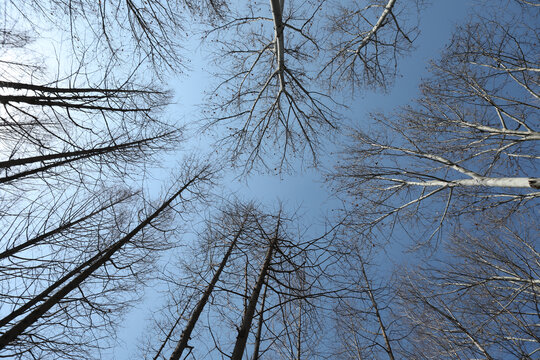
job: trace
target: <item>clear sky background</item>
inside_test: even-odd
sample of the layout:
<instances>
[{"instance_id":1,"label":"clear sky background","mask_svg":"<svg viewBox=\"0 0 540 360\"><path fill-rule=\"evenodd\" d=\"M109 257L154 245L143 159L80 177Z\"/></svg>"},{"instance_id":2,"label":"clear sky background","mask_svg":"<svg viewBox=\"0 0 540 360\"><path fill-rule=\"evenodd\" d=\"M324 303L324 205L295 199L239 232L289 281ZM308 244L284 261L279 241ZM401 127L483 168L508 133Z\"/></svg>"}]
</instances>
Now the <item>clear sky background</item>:
<instances>
[{"instance_id":1,"label":"clear sky background","mask_svg":"<svg viewBox=\"0 0 540 360\"><path fill-rule=\"evenodd\" d=\"M415 41L415 50L404 58L399 59L399 74L393 86L385 93L381 92L375 93L369 90L357 94L356 99L350 103L343 124L347 126L359 126L365 130L371 126L368 114L377 111L389 112L412 101L419 94L418 85L422 78L429 75L427 68L430 60L436 59L449 41L454 28L465 21L473 0L432 0L421 13L419 37ZM232 173L224 179L223 194L235 192L245 199L252 199L273 208L278 201L282 202L290 209L298 209L298 213L305 223L312 223L315 230L323 224L324 217L335 209L341 207L340 201L332 197L332 190L324 181L324 175L321 170L329 170L334 166L339 148L347 139L343 136L337 138L336 144L326 143L326 150L321 158L321 169L314 169L299 162L292 164L296 173L275 175L271 174L255 174L246 179L237 179ZM210 65L203 60L207 58L198 44L193 41L186 46L193 56L189 65L191 69L177 79L171 80L170 85L175 91L176 104L171 106L170 115L189 124L201 118L201 112L197 105L201 103L205 91L210 91L209 84L211 77L202 69L208 69ZM144 336L148 319L160 300L160 295L153 289L147 289L144 301L136 306L125 318L124 327L118 332L122 345L112 351L115 359L130 359L137 358L137 344L139 339ZM186 143L181 151L188 153L195 150L209 152L209 143L204 136ZM155 178L168 176L168 170L164 170L155 172ZM174 155L167 162L172 163L176 160Z\"/></svg>"}]
</instances>

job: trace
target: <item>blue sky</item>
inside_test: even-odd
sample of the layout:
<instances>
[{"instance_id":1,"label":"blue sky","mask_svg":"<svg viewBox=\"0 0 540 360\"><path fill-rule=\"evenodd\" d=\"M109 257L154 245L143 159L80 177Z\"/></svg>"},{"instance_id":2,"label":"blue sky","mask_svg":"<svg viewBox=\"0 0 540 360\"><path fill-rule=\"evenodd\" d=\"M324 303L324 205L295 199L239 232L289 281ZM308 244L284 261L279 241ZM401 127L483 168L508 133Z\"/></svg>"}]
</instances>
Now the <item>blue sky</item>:
<instances>
[{"instance_id":1,"label":"blue sky","mask_svg":"<svg viewBox=\"0 0 540 360\"><path fill-rule=\"evenodd\" d=\"M406 105L416 97L420 80L428 75L426 68L431 59L436 59L449 40L455 25L465 21L471 1L461 0L443 1L439 0L426 5L420 16L420 34L415 43L416 50L399 61L399 74L394 84L386 93L367 90L357 93L356 99L350 103L346 121L347 125L364 127L371 126L368 117L369 113L379 111L389 112L399 106ZM332 192L328 185L324 183L324 176L320 170L329 170L333 167L339 147L346 139L338 136L335 145L327 142L326 150L321 158L321 169L315 169L297 161L293 166L295 173L269 174L252 174L247 178L237 179L232 173L226 177L223 186L223 193L237 192L243 199L255 199L272 209L279 200L292 209L297 209L304 221L312 223L314 232L321 225L325 215L340 207L340 202L332 196ZM187 123L200 119L200 108L196 105L202 102L204 91L209 91L210 76L202 69L208 69L209 64L203 61L206 57L197 43L192 42L187 47L193 55L189 65L192 69L169 83L175 92L176 104L170 107L170 116L181 119ZM136 350L139 337L143 336L149 312L155 305L156 297L152 289L148 289L145 301L137 306L131 313L127 314L123 329L118 334L124 345L114 350L114 354L117 359L130 359L137 354ZM182 152L188 153L194 149L201 151L208 151L208 142L204 136L183 146ZM163 171L157 171L155 176L159 178Z\"/></svg>"}]
</instances>

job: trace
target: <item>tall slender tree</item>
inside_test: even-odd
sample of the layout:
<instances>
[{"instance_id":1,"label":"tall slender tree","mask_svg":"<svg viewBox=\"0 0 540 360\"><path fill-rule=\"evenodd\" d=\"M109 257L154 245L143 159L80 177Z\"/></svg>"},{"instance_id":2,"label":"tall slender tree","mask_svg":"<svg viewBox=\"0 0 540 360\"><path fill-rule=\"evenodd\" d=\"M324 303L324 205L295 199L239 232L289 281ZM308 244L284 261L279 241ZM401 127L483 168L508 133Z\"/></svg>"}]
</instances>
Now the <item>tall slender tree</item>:
<instances>
[{"instance_id":1,"label":"tall slender tree","mask_svg":"<svg viewBox=\"0 0 540 360\"><path fill-rule=\"evenodd\" d=\"M170 206L174 198L153 209L151 198L139 189L146 181L149 166L155 166L165 151L176 148L181 140L181 125L172 123L164 116L164 108L170 101L170 94L147 69L159 70L164 64L170 69L181 67L178 40L173 33L179 31L181 2L146 4L130 1L114 6L106 2L18 2L6 0L1 3L3 21L0 46L0 243L1 251L0 268L1 344L3 356L46 358L88 358L109 345L120 317L139 296L136 291L152 271L150 264L173 242L160 235L175 227ZM202 167L198 173L187 163L178 177L187 176L188 187L173 204L179 212L200 184L207 182L209 172ZM220 2L214 1L215 11L221 8ZM70 41L63 40L67 33Z\"/></svg>"},{"instance_id":2,"label":"tall slender tree","mask_svg":"<svg viewBox=\"0 0 540 360\"><path fill-rule=\"evenodd\" d=\"M78 327L56 320L58 313L73 317L80 327L89 326L88 330L97 331L98 323L92 323L96 320L92 312L107 312L107 304L102 310L99 301L102 296L106 304L115 293L125 296L125 288L119 280L126 278L131 280L132 286L137 286L143 275L141 264L149 265L160 249L171 247L157 237L156 230L163 231L167 229L163 221L171 222L171 217L163 219L163 215L175 207L176 211L180 210L179 204L185 203L200 195L199 189L210 180L213 171L207 166L185 168L184 179L180 179L177 189L172 191L168 198L147 210L141 212L132 221L134 227L118 228L104 243L100 244L99 234L93 249L89 244L85 252L87 260L74 265L42 291L25 301L23 305L18 307L1 321L4 329L0 338L0 349L14 355L20 353L22 348L44 357L49 349L57 356L62 356L62 352L70 353L69 348L54 348L55 342L53 337L55 326L60 328L61 333L78 330ZM87 304L91 310L88 326L84 324L84 318L77 318L71 311ZM36 343L33 337L43 337L45 341ZM133 254L136 249L142 250L142 254ZM81 295L71 295L75 290ZM62 336L57 341L62 345ZM122 221L117 216L115 222ZM97 231L90 228L89 233ZM42 334L43 328L48 329Z\"/></svg>"}]
</instances>

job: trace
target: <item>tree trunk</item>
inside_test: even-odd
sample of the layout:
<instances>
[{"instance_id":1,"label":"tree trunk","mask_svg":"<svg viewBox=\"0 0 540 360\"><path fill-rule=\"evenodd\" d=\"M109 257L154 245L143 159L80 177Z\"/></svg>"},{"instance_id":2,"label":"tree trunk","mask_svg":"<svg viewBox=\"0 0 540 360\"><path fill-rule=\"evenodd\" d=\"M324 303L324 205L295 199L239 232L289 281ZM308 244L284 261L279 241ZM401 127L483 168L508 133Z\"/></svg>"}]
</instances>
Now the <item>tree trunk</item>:
<instances>
[{"instance_id":1,"label":"tree trunk","mask_svg":"<svg viewBox=\"0 0 540 360\"><path fill-rule=\"evenodd\" d=\"M192 332L215 286L218 281L223 270L227 263L230 256L236 245L238 239L243 231L243 227L247 219L247 215L242 226L235 235L233 240L230 245L219 266L211 281L207 287L202 297L197 304L185 328L177 345L170 358L170 360L179 360L183 352L186 348Z\"/></svg>"},{"instance_id":2,"label":"tree trunk","mask_svg":"<svg viewBox=\"0 0 540 360\"><path fill-rule=\"evenodd\" d=\"M268 286L266 286L263 295L260 313L258 322L258 326L255 341L253 355L252 359L254 360L258 360L259 358L260 346L261 341L262 329L264 321L264 312L267 290L268 290Z\"/></svg>"},{"instance_id":3,"label":"tree trunk","mask_svg":"<svg viewBox=\"0 0 540 360\"><path fill-rule=\"evenodd\" d=\"M273 256L273 252L278 240L276 235L272 240L267 251L264 262L261 268L258 278L251 295L245 311L241 326L238 331L237 339L231 356L231 360L241 360L246 344L256 307L261 289L263 285Z\"/></svg>"},{"instance_id":4,"label":"tree trunk","mask_svg":"<svg viewBox=\"0 0 540 360\"><path fill-rule=\"evenodd\" d=\"M389 14L391 13L396 1L397 0L389 0L384 9L381 15L376 23L373 27L364 37L358 47L356 51L355 51L357 55L360 53L361 49L365 47L371 40L376 33L381 28L385 25L385 21Z\"/></svg>"},{"instance_id":5,"label":"tree trunk","mask_svg":"<svg viewBox=\"0 0 540 360\"><path fill-rule=\"evenodd\" d=\"M451 187L466 186L501 187L510 188L529 188L540 189L540 178L518 177L502 177L498 178L488 177L476 177L471 179L449 180L437 180L421 182L423 181L403 181L408 185L431 186L449 186Z\"/></svg>"},{"instance_id":6,"label":"tree trunk","mask_svg":"<svg viewBox=\"0 0 540 360\"><path fill-rule=\"evenodd\" d=\"M34 310L0 337L0 350L5 348L9 343L13 341L25 331L29 327L37 321L49 310L54 306L73 290L79 286L98 269L102 266L121 248L154 220L171 205L171 203L196 181L203 177L203 173L207 171L207 167L205 167L188 181L173 195L169 198L155 211L123 238L98 255L96 255L97 259L53 295L46 300ZM44 299L33 299L37 302Z\"/></svg>"},{"instance_id":7,"label":"tree trunk","mask_svg":"<svg viewBox=\"0 0 540 360\"><path fill-rule=\"evenodd\" d=\"M277 72L280 79L280 86L281 90L284 90L285 81L284 78L284 72L285 68L284 61L284 37L283 35L284 25L282 21L282 16L284 4L284 0L270 0L275 30L275 48L277 60Z\"/></svg>"},{"instance_id":8,"label":"tree trunk","mask_svg":"<svg viewBox=\"0 0 540 360\"><path fill-rule=\"evenodd\" d=\"M133 149L141 150L146 145L157 139L165 137L171 133L167 133L154 137L117 145L100 148L90 149L85 150L38 156L11 160L0 162L0 168L8 168L12 166L23 165L51 160L65 159L63 160L48 164L32 169L20 172L0 178L0 184L9 182L32 175L42 172L80 160L89 158L100 155Z\"/></svg>"},{"instance_id":9,"label":"tree trunk","mask_svg":"<svg viewBox=\"0 0 540 360\"><path fill-rule=\"evenodd\" d=\"M27 165L33 163L43 162L53 160L75 158L83 158L112 152L134 148L139 148L161 138L165 137L172 133L168 133L149 138L142 139L130 142L109 146L73 151L69 151L52 154L34 156L25 158L13 159L5 161L0 161L0 168L9 168L14 166Z\"/></svg>"},{"instance_id":10,"label":"tree trunk","mask_svg":"<svg viewBox=\"0 0 540 360\"><path fill-rule=\"evenodd\" d=\"M367 290L370 300L375 311L375 314L384 339L385 345L385 350L387 353L390 360L395 360L391 346L381 314L380 314L378 305L373 293L370 283L365 270L364 264L362 262L360 264L363 276L366 283Z\"/></svg>"}]
</instances>

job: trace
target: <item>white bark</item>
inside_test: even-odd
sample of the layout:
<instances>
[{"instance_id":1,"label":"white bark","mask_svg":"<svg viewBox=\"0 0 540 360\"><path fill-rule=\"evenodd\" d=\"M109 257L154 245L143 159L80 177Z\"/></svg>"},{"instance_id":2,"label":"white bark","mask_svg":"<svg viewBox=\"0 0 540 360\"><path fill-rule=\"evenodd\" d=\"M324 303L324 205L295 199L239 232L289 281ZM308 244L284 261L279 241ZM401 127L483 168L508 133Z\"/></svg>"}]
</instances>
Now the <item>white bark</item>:
<instances>
[{"instance_id":1,"label":"white bark","mask_svg":"<svg viewBox=\"0 0 540 360\"><path fill-rule=\"evenodd\" d=\"M371 30L365 35L355 52L358 55L362 48L366 46L369 42L373 36L383 26L385 21L387 17L391 12L395 4L396 0L389 0L382 13L378 20Z\"/></svg>"},{"instance_id":2,"label":"white bark","mask_svg":"<svg viewBox=\"0 0 540 360\"><path fill-rule=\"evenodd\" d=\"M450 180L437 180L421 182L423 181L408 181L396 179L386 179L389 180L404 183L408 185L427 186L445 186L449 187L466 186L502 187L509 188L529 188L540 189L540 178L518 177L502 177L498 178L484 177L478 177L470 179Z\"/></svg>"},{"instance_id":3,"label":"white bark","mask_svg":"<svg viewBox=\"0 0 540 360\"><path fill-rule=\"evenodd\" d=\"M411 181L403 179L394 178L390 178L383 176L377 176L378 179L383 180L390 181L401 184L421 186L443 186L447 187L470 186L496 187L507 188L527 188L540 189L540 178L530 177L489 177L483 176L467 168L463 165L438 155L423 152L419 150L415 150L376 143L372 141L368 141L369 145L375 148L394 151L416 157L433 161L469 177L468 179L447 180L443 179L439 180L423 181ZM400 174L404 175L411 174L416 174L416 172L409 172L405 170ZM535 137L539 133L535 133Z\"/></svg>"}]
</instances>

